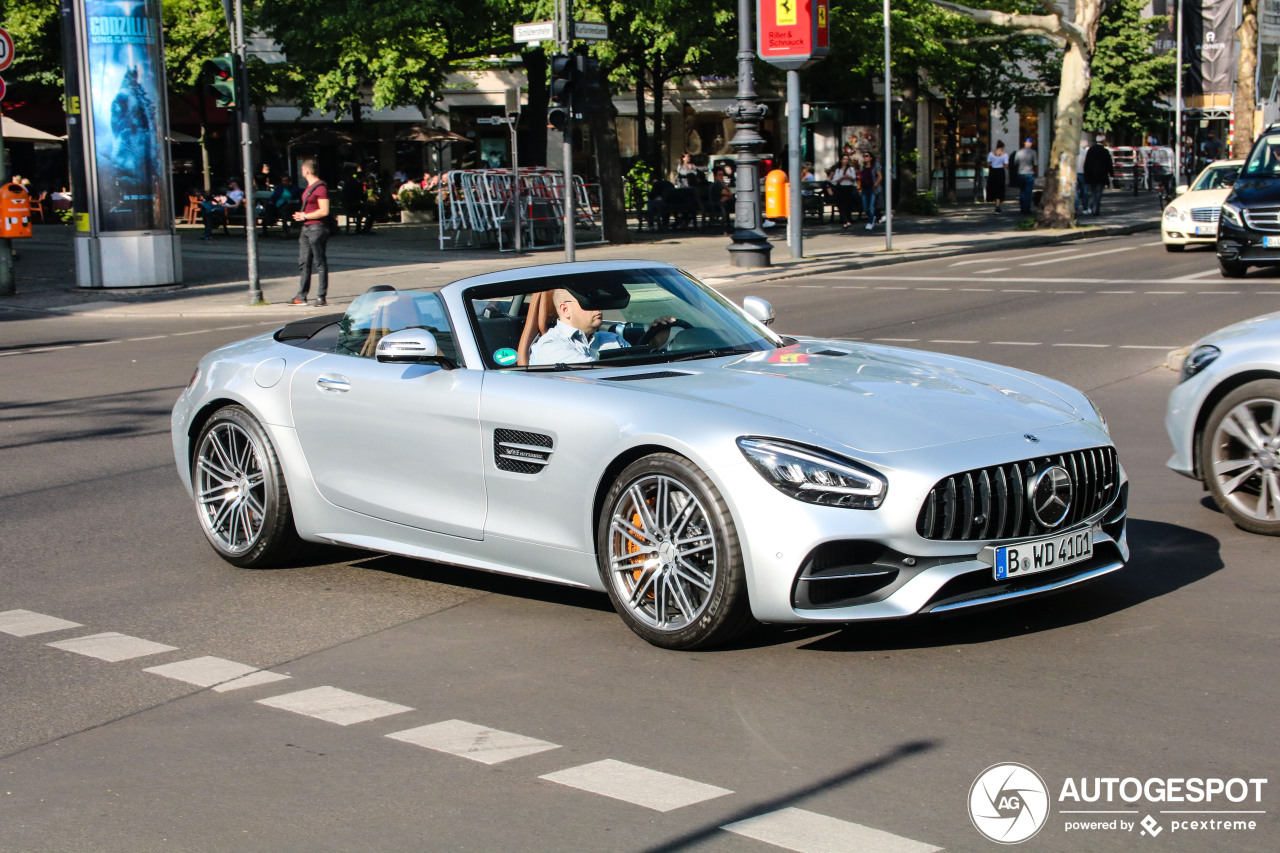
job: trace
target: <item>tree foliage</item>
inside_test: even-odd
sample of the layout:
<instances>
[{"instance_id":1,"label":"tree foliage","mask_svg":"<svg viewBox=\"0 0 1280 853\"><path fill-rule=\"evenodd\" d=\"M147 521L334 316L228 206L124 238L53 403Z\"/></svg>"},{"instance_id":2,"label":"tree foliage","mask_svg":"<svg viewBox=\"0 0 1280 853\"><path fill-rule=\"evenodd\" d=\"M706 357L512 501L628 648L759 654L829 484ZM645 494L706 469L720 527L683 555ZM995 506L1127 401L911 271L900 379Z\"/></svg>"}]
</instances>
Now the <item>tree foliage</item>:
<instances>
[{"instance_id":1,"label":"tree foliage","mask_svg":"<svg viewBox=\"0 0 1280 853\"><path fill-rule=\"evenodd\" d=\"M6 99L34 100L59 97L62 85L62 51L58 0L4 0L3 26L13 38L16 57L11 67L4 72L4 78L12 89Z\"/></svg>"},{"instance_id":2,"label":"tree foliage","mask_svg":"<svg viewBox=\"0 0 1280 853\"><path fill-rule=\"evenodd\" d=\"M1169 121L1168 110L1158 105L1158 96L1174 88L1176 57L1173 52L1157 55L1153 50L1158 31L1168 22L1166 17L1142 17L1145 0L1117 0L1102 16L1098 28L1096 53L1091 64L1091 78L1085 111L1085 127L1133 138L1145 138L1145 134L1166 129Z\"/></svg>"}]
</instances>

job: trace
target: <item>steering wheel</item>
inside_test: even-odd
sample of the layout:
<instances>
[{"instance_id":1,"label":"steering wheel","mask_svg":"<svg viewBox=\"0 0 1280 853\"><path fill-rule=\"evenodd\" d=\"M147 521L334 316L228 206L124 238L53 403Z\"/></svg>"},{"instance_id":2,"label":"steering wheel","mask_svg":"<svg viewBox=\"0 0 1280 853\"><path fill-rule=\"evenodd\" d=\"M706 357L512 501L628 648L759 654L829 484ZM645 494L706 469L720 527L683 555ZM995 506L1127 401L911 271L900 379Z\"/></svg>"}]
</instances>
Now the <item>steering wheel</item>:
<instances>
[{"instance_id":1,"label":"steering wheel","mask_svg":"<svg viewBox=\"0 0 1280 853\"><path fill-rule=\"evenodd\" d=\"M675 318L661 318L652 323L637 342L636 346L646 346L651 345L654 339L658 334L666 332L673 328L678 328L687 330L693 328L689 322Z\"/></svg>"}]
</instances>

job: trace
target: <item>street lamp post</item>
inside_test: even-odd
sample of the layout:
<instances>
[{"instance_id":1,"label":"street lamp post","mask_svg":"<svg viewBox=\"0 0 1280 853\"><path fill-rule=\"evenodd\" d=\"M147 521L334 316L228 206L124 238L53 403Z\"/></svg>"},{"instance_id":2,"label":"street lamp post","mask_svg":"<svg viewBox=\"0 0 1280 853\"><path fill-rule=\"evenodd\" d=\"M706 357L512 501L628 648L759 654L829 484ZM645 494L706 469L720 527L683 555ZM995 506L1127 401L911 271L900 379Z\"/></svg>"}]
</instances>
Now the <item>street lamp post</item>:
<instances>
[{"instance_id":1,"label":"street lamp post","mask_svg":"<svg viewBox=\"0 0 1280 853\"><path fill-rule=\"evenodd\" d=\"M735 123L736 132L729 144L736 154L735 230L729 247L731 267L756 268L770 266L772 246L761 229L759 173L757 151L765 144L758 128L768 108L756 102L753 73L754 52L753 43L752 0L738 0L738 82L737 103L725 112Z\"/></svg>"}]
</instances>

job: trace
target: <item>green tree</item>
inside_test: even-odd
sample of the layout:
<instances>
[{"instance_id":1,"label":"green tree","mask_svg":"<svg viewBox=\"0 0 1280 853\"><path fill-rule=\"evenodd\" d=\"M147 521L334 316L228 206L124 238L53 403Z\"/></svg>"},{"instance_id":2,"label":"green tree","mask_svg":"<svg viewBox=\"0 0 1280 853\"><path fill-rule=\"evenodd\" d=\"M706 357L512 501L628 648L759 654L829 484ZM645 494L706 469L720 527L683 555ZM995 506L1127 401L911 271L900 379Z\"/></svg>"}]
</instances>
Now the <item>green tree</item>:
<instances>
[{"instance_id":1,"label":"green tree","mask_svg":"<svg viewBox=\"0 0 1280 853\"><path fill-rule=\"evenodd\" d=\"M11 67L2 74L9 88L7 99L27 101L60 98L62 86L62 50L58 0L5 0L2 24L14 40L15 59Z\"/></svg>"},{"instance_id":2,"label":"green tree","mask_svg":"<svg viewBox=\"0 0 1280 853\"><path fill-rule=\"evenodd\" d=\"M1157 105L1159 95L1174 89L1176 58L1173 52L1157 55L1153 50L1158 31L1167 23L1167 17L1142 17L1145 0L1117 0L1102 16L1098 29L1097 49L1091 67L1092 75L1086 102L1084 122L1086 127L1145 139L1145 133L1164 129L1168 124L1168 111Z\"/></svg>"}]
</instances>

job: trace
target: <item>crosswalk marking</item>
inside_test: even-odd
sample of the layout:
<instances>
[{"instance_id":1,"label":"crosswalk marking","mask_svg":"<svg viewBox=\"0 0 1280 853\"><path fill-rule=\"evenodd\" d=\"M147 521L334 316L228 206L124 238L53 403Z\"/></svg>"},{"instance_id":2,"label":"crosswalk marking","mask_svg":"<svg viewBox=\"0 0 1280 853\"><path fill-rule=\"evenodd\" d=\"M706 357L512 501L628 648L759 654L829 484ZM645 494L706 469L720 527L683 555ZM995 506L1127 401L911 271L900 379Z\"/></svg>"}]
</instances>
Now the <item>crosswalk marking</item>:
<instances>
[{"instance_id":1,"label":"crosswalk marking","mask_svg":"<svg viewBox=\"0 0 1280 853\"><path fill-rule=\"evenodd\" d=\"M0 612L0 632L20 637L68 629L83 626L79 623L20 609Z\"/></svg>"},{"instance_id":2,"label":"crosswalk marking","mask_svg":"<svg viewBox=\"0 0 1280 853\"><path fill-rule=\"evenodd\" d=\"M450 720L389 734L389 738L492 765L525 756L559 748L558 744L469 723L459 720Z\"/></svg>"},{"instance_id":3,"label":"crosswalk marking","mask_svg":"<svg viewBox=\"0 0 1280 853\"><path fill-rule=\"evenodd\" d=\"M268 698L256 700L260 704L285 710L344 726L414 710L410 707L376 699L329 686L324 686Z\"/></svg>"},{"instance_id":4,"label":"crosswalk marking","mask_svg":"<svg viewBox=\"0 0 1280 853\"><path fill-rule=\"evenodd\" d=\"M52 647L111 662L115 662L176 650L176 647L146 640L114 632L106 632L98 634L81 637L45 644Z\"/></svg>"},{"instance_id":5,"label":"crosswalk marking","mask_svg":"<svg viewBox=\"0 0 1280 853\"><path fill-rule=\"evenodd\" d=\"M213 686L214 692L226 692L289 679L290 676L264 670L260 670L236 679Z\"/></svg>"},{"instance_id":6,"label":"crosswalk marking","mask_svg":"<svg viewBox=\"0 0 1280 853\"><path fill-rule=\"evenodd\" d=\"M797 808L787 808L726 825L721 829L799 853L849 853L853 851L874 851L878 853L935 853L943 848L916 841L858 824Z\"/></svg>"},{"instance_id":7,"label":"crosswalk marking","mask_svg":"<svg viewBox=\"0 0 1280 853\"><path fill-rule=\"evenodd\" d=\"M729 790L677 776L609 759L540 776L545 780L641 806L660 812L664 812L734 793Z\"/></svg>"},{"instance_id":8,"label":"crosswalk marking","mask_svg":"<svg viewBox=\"0 0 1280 853\"><path fill-rule=\"evenodd\" d=\"M203 687L209 687L236 679L258 670L254 667L217 657L207 656L148 668L143 671Z\"/></svg>"}]
</instances>

